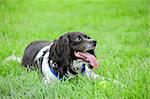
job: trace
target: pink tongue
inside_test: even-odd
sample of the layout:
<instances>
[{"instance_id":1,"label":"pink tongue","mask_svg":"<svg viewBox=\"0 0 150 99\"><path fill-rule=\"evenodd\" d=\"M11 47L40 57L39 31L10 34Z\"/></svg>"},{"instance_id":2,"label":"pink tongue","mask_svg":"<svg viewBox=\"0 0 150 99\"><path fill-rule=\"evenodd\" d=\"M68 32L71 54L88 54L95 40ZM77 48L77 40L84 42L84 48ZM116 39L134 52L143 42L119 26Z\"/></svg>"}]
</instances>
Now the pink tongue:
<instances>
[{"instance_id":1,"label":"pink tongue","mask_svg":"<svg viewBox=\"0 0 150 99\"><path fill-rule=\"evenodd\" d=\"M94 55L88 53L76 52L74 53L76 57L83 59L84 61L88 61L90 65L92 65L94 67L98 67L98 63Z\"/></svg>"}]
</instances>

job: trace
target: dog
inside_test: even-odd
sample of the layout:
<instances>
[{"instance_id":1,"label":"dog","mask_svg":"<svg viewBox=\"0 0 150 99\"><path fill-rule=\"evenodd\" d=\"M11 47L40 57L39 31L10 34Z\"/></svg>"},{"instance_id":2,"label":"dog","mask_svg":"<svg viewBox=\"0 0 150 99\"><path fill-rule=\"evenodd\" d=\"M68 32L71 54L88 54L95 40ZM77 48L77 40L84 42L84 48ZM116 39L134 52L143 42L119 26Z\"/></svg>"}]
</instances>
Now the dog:
<instances>
[{"instance_id":1,"label":"dog","mask_svg":"<svg viewBox=\"0 0 150 99\"><path fill-rule=\"evenodd\" d=\"M97 59L96 61L95 50L97 43L97 41L88 36L84 33L78 32L68 32L70 33L66 33L53 41L52 42L48 41L34 41L29 44L25 49L24 54L22 60L22 65L30 69L38 69L41 71L45 83L50 83L57 80L61 80L70 78L75 76L80 73L83 74L87 75L88 77L96 79L100 76L96 74L92 71L93 68L97 68L99 65Z\"/></svg>"}]
</instances>

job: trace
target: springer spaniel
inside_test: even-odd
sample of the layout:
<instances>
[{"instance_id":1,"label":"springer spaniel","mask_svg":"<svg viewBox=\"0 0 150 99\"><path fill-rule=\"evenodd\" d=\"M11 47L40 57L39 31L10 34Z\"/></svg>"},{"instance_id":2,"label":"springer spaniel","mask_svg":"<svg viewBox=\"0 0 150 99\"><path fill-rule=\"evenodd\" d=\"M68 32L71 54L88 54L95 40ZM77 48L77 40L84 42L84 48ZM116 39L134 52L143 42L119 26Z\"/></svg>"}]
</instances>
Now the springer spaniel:
<instances>
[{"instance_id":1,"label":"springer spaniel","mask_svg":"<svg viewBox=\"0 0 150 99\"><path fill-rule=\"evenodd\" d=\"M95 57L94 48L95 50L96 44L97 42L86 35L80 32L70 32L60 36L60 38L53 41L54 42L44 41L36 41L32 42L26 47L22 60L22 65L26 66L28 68L33 69L37 68L41 71L45 83L49 83L57 80L68 79L66 78L74 77L74 75L79 74L79 73L84 74L95 79L95 78L99 77L98 75L93 72L92 73L92 68L98 67L98 63Z\"/></svg>"}]
</instances>

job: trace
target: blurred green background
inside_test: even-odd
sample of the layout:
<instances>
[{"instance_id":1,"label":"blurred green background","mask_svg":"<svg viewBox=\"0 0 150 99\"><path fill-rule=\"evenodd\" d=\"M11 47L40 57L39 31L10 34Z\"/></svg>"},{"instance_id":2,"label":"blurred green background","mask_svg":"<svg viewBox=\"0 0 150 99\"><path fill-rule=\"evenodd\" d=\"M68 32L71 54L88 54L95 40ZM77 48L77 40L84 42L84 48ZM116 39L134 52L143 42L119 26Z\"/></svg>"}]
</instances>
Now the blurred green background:
<instances>
[{"instance_id":1,"label":"blurred green background","mask_svg":"<svg viewBox=\"0 0 150 99\"><path fill-rule=\"evenodd\" d=\"M148 15L149 15L149 8L150 4L148 0L129 0L131 1L123 0L113 0L97 1L59 0L0 0L0 98L53 98L69 98L73 99L80 98L97 98L95 99L104 98L112 98L116 99L125 98L129 98L150 99L150 71L149 67L150 61L150 55L149 42L150 38L149 27L148 23L150 22ZM100 68L94 71L97 73L107 78L116 79L125 85L125 87L121 87L121 86L109 81L105 84L101 84L99 80L93 80L89 79L84 76L80 76L71 82L67 81L60 83L55 84L48 86L44 86L36 71L26 71L25 68L22 68L19 63L10 61L11 62L3 62L5 58L14 53L14 54L21 57L25 48L31 41L36 40L49 40L51 41L57 38L66 32L70 32L73 31L80 31L85 33L98 41L98 45L96 49L96 54L98 59L101 64Z\"/></svg>"}]
</instances>

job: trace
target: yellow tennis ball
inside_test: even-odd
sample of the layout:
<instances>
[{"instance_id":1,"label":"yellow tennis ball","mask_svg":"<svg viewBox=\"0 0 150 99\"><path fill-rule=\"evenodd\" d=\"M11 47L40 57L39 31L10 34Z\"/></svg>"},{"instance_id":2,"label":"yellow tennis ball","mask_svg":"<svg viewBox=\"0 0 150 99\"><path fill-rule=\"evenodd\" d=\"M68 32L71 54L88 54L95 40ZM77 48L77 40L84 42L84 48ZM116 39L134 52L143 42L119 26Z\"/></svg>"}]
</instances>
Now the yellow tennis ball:
<instances>
[{"instance_id":1,"label":"yellow tennis ball","mask_svg":"<svg viewBox=\"0 0 150 99\"><path fill-rule=\"evenodd\" d=\"M110 82L106 81L102 81L98 83L98 86L104 89L111 87L110 86Z\"/></svg>"}]
</instances>

